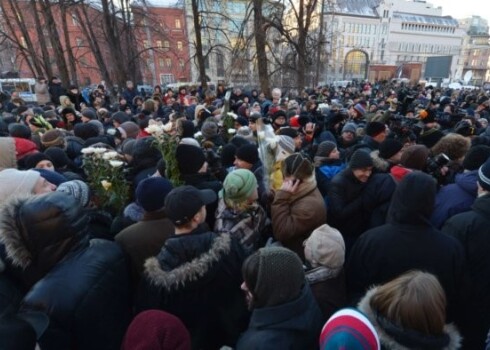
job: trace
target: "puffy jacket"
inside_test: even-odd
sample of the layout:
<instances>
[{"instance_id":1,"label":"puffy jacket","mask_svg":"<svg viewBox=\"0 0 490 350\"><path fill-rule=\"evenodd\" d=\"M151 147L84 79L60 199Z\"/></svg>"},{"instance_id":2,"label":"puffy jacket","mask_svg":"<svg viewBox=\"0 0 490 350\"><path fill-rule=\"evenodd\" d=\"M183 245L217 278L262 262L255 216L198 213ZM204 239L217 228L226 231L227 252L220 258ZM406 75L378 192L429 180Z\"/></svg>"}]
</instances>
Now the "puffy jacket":
<instances>
[{"instance_id":1,"label":"puffy jacket","mask_svg":"<svg viewBox=\"0 0 490 350\"><path fill-rule=\"evenodd\" d=\"M38 341L42 349L119 349L122 339L130 317L130 307L127 266L123 253L116 243L102 240L88 240L87 219L73 196L58 192L53 192L45 195L22 198L16 198L6 203L1 212L0 238L4 252L2 259L5 265L5 269L1 277L7 279L20 290L22 297L21 311L35 310L44 312L50 317L49 327Z\"/></svg>"}]
</instances>

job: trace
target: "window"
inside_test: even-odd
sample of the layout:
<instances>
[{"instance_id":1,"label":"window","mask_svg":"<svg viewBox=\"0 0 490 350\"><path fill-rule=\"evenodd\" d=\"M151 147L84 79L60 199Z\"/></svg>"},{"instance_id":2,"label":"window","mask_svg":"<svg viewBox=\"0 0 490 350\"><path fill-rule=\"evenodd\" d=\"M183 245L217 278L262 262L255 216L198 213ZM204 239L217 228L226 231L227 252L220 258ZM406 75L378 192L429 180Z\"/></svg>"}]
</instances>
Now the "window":
<instances>
[{"instance_id":1,"label":"window","mask_svg":"<svg viewBox=\"0 0 490 350\"><path fill-rule=\"evenodd\" d=\"M183 59L179 59L179 66L182 70L185 66L185 63Z\"/></svg>"},{"instance_id":2,"label":"window","mask_svg":"<svg viewBox=\"0 0 490 350\"><path fill-rule=\"evenodd\" d=\"M171 83L174 83L175 81L173 74L161 74L160 77L160 83L163 85Z\"/></svg>"},{"instance_id":3,"label":"window","mask_svg":"<svg viewBox=\"0 0 490 350\"><path fill-rule=\"evenodd\" d=\"M78 18L76 14L72 14L72 24L75 26L79 26L79 22Z\"/></svg>"},{"instance_id":4,"label":"window","mask_svg":"<svg viewBox=\"0 0 490 350\"><path fill-rule=\"evenodd\" d=\"M159 58L159 66L160 68L164 68L164 59L163 58Z\"/></svg>"},{"instance_id":5,"label":"window","mask_svg":"<svg viewBox=\"0 0 490 350\"><path fill-rule=\"evenodd\" d=\"M156 47L159 48L163 48L162 41L161 40L157 40L156 43Z\"/></svg>"},{"instance_id":6,"label":"window","mask_svg":"<svg viewBox=\"0 0 490 350\"><path fill-rule=\"evenodd\" d=\"M177 29L181 29L181 23L180 19L175 19L175 28Z\"/></svg>"},{"instance_id":7,"label":"window","mask_svg":"<svg viewBox=\"0 0 490 350\"><path fill-rule=\"evenodd\" d=\"M83 46L83 39L79 38L76 38L76 46L80 48L81 47Z\"/></svg>"},{"instance_id":8,"label":"window","mask_svg":"<svg viewBox=\"0 0 490 350\"><path fill-rule=\"evenodd\" d=\"M177 49L180 51L184 50L183 49L183 45L182 41L177 41Z\"/></svg>"},{"instance_id":9,"label":"window","mask_svg":"<svg viewBox=\"0 0 490 350\"><path fill-rule=\"evenodd\" d=\"M84 67L88 67L88 62L86 58L85 57L81 57L79 61L81 66Z\"/></svg>"},{"instance_id":10,"label":"window","mask_svg":"<svg viewBox=\"0 0 490 350\"><path fill-rule=\"evenodd\" d=\"M163 48L168 49L170 48L170 44L168 40L165 40L163 43Z\"/></svg>"},{"instance_id":11,"label":"window","mask_svg":"<svg viewBox=\"0 0 490 350\"><path fill-rule=\"evenodd\" d=\"M143 45L145 49L149 49L150 47L150 42L148 40L144 40L143 43Z\"/></svg>"},{"instance_id":12,"label":"window","mask_svg":"<svg viewBox=\"0 0 490 350\"><path fill-rule=\"evenodd\" d=\"M165 63L167 67L167 68L171 68L172 64L172 60L169 58L165 58Z\"/></svg>"}]
</instances>

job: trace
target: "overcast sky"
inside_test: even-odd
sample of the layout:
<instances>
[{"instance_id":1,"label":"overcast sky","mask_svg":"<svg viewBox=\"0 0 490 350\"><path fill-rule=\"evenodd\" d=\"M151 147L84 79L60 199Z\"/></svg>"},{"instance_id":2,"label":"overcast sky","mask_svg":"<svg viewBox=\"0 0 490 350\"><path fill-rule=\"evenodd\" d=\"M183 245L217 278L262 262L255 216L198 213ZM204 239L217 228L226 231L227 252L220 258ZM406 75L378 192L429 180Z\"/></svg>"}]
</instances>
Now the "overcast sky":
<instances>
[{"instance_id":1,"label":"overcast sky","mask_svg":"<svg viewBox=\"0 0 490 350\"><path fill-rule=\"evenodd\" d=\"M490 11L488 11L488 5L487 0L427 0L428 3L432 3L436 7L441 6L443 11L443 15L449 15L454 18L459 19L469 17L473 15L478 15L486 19L490 24ZM178 0L148 0L156 4L174 4Z\"/></svg>"}]
</instances>

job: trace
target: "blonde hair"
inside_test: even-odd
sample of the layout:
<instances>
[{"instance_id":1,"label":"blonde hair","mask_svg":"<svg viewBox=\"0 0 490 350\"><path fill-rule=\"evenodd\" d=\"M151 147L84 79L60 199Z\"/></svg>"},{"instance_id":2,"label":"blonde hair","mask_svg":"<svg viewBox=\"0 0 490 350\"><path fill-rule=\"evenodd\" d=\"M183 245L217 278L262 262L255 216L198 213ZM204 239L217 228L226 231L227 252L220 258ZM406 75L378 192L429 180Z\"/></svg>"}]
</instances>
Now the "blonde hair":
<instances>
[{"instance_id":1,"label":"blonde hair","mask_svg":"<svg viewBox=\"0 0 490 350\"><path fill-rule=\"evenodd\" d=\"M446 296L444 291L437 278L432 274L420 271L410 271L387 283L378 287L370 300L370 306L380 314L393 323L407 329L415 330L427 335L442 335L445 324L446 314L445 310L446 306Z\"/></svg>"}]
</instances>

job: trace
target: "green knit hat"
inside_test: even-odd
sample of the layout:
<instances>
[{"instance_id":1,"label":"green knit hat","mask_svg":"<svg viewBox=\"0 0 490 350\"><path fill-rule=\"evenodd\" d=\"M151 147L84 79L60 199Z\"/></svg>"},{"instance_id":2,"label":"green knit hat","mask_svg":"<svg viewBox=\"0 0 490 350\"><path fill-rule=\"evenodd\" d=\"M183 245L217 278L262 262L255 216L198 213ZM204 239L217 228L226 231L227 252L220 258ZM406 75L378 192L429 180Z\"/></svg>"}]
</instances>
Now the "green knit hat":
<instances>
[{"instance_id":1,"label":"green knit hat","mask_svg":"<svg viewBox=\"0 0 490 350\"><path fill-rule=\"evenodd\" d=\"M220 193L220 197L222 197L227 203L236 204L244 202L252 195L254 191L257 187L257 181L255 176L250 170L244 169L238 169L229 173L226 177L223 184L223 189Z\"/></svg>"}]
</instances>

